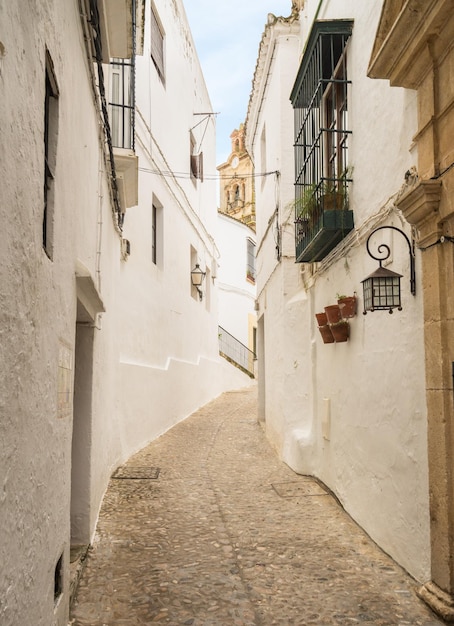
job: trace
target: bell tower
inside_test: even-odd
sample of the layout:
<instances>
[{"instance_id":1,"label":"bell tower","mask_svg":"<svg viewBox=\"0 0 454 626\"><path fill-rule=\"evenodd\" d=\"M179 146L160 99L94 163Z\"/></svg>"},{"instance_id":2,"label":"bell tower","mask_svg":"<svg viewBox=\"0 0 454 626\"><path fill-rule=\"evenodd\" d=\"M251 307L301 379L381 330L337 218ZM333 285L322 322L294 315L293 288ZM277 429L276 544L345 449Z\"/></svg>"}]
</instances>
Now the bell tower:
<instances>
[{"instance_id":1,"label":"bell tower","mask_svg":"<svg viewBox=\"0 0 454 626\"><path fill-rule=\"evenodd\" d=\"M253 170L252 163L244 145L245 131L244 124L241 123L239 129L235 129L231 134L231 152L226 162L217 167L220 177L220 212L225 213L245 223L255 231L255 202Z\"/></svg>"}]
</instances>

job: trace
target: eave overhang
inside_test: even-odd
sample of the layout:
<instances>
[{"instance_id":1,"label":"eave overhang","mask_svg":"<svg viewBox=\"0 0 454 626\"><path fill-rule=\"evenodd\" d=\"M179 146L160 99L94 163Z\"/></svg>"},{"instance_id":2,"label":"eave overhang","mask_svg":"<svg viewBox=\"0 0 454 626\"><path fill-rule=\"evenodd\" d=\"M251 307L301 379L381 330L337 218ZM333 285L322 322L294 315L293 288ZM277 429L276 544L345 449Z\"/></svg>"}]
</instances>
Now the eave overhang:
<instances>
[{"instance_id":1,"label":"eave overhang","mask_svg":"<svg viewBox=\"0 0 454 626\"><path fill-rule=\"evenodd\" d=\"M322 20L314 22L303 52L302 59L293 88L290 95L290 99L293 105L298 94L314 49L320 36L333 34L346 35L351 35L353 28L353 21L349 19L347 20Z\"/></svg>"},{"instance_id":2,"label":"eave overhang","mask_svg":"<svg viewBox=\"0 0 454 626\"><path fill-rule=\"evenodd\" d=\"M103 63L109 63L111 58L131 58L133 54L133 0L98 0L98 6L102 46ZM141 54L143 49L144 13L144 0L135 0L135 14L136 30L135 34L136 46L135 54Z\"/></svg>"},{"instance_id":3,"label":"eave overhang","mask_svg":"<svg viewBox=\"0 0 454 626\"><path fill-rule=\"evenodd\" d=\"M417 89L433 62L430 51L430 42L437 37L452 14L452 0L406 0L399 5L400 10L396 10L396 0L385 0L368 69L369 78L389 79L392 86L401 86L406 88Z\"/></svg>"}]
</instances>

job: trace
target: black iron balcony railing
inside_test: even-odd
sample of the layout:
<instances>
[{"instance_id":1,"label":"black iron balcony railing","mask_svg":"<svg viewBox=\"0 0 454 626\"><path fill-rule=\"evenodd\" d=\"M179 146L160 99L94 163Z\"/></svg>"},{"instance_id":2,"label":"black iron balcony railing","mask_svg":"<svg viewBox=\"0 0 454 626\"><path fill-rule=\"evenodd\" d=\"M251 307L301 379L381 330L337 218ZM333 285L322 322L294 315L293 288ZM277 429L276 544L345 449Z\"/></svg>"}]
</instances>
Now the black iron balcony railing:
<instances>
[{"instance_id":1,"label":"black iron balcony railing","mask_svg":"<svg viewBox=\"0 0 454 626\"><path fill-rule=\"evenodd\" d=\"M314 262L322 260L354 227L353 211L349 210L348 199L348 184L351 179L344 178L337 180L323 180L317 185L306 185L297 190L298 197L295 202L295 228L296 262Z\"/></svg>"},{"instance_id":2,"label":"black iron balcony railing","mask_svg":"<svg viewBox=\"0 0 454 626\"><path fill-rule=\"evenodd\" d=\"M347 78L347 44L353 30L353 22L347 20L321 21L314 22L291 96L295 119L295 214L296 262L312 262L321 260L353 229L353 212L348 209L348 186L351 180L348 156L348 145L352 132L349 126L349 100L353 83Z\"/></svg>"},{"instance_id":3,"label":"black iron balcony railing","mask_svg":"<svg viewBox=\"0 0 454 626\"><path fill-rule=\"evenodd\" d=\"M237 365L252 377L255 377L254 366L256 360L256 356L254 352L250 350L227 331L223 328L218 326L219 348L220 354Z\"/></svg>"}]
</instances>

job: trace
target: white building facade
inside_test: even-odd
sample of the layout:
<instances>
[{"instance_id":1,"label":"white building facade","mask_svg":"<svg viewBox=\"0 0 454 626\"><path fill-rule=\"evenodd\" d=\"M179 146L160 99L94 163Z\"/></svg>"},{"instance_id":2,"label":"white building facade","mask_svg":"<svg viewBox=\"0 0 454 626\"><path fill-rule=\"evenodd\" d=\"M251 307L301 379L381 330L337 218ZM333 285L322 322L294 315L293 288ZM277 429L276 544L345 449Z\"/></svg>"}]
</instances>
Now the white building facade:
<instances>
[{"instance_id":1,"label":"white building facade","mask_svg":"<svg viewBox=\"0 0 454 626\"><path fill-rule=\"evenodd\" d=\"M129 211L124 227L124 237L130 242L130 253L121 268L119 314L122 331L119 336L120 354L120 414L129 426L122 444L121 458L125 459L134 451L225 390L248 383L243 375L219 356L218 325L218 292L216 273L219 251L215 236L217 228L215 145L215 119L182 2L175 3L161 2L147 3L143 55L136 58L136 153L139 158L139 205ZM191 284L191 272L198 265L205 275L200 292Z\"/></svg>"},{"instance_id":2,"label":"white building facade","mask_svg":"<svg viewBox=\"0 0 454 626\"><path fill-rule=\"evenodd\" d=\"M1 395L0 444L1 505L0 510L0 624L67 625L70 594L70 547L92 541L102 498L113 470L141 446L226 389L249 385L251 380L218 356L216 286L210 273L216 248L213 238L217 217L214 182L202 182L202 150L205 171L215 174L214 127L210 114L196 126L211 108L181 2L142 2L106 3L95 0L3 3L0 8L1 157L0 209L4 225L0 270ZM136 70L137 99L136 146L131 142L131 118L114 112L122 81L128 83L130 68L109 65L109 59L132 59L134 38L138 55ZM201 297L191 282L191 271L197 263L206 274Z\"/></svg>"},{"instance_id":3,"label":"white building facade","mask_svg":"<svg viewBox=\"0 0 454 626\"><path fill-rule=\"evenodd\" d=\"M419 251L415 252L416 276L414 296L410 289L410 255L405 236L411 241L411 229L395 206L411 175L417 158L411 137L416 125L416 94L367 78L369 57L380 16L379 3L308 0L294 4L291 18L270 18L261 43L246 125L247 147L256 166L281 172L277 182L269 179L256 189L259 400L259 417L265 421L267 434L283 458L296 472L318 476L337 496L348 512L384 550L421 582L430 577L430 557L423 326ZM402 310L389 315L386 311L363 312L362 282L380 264L366 253L366 240L376 228L385 227L370 238L370 249L376 256L378 245L387 244L392 254L382 265L402 275ZM357 314L346 322L349 332L348 341L323 343L315 315L336 302L340 294L357 297ZM343 188L343 206L328 206L328 194ZM280 254L275 254L276 237L280 242ZM338 223L328 224L328 214Z\"/></svg>"},{"instance_id":4,"label":"white building facade","mask_svg":"<svg viewBox=\"0 0 454 626\"><path fill-rule=\"evenodd\" d=\"M253 353L250 357L254 362L256 329L255 298L256 293L255 282L256 276L255 261L256 238L253 229L241 221L224 213L218 212L218 225L217 242L219 250L219 266L217 272L218 280L219 326L220 344L222 349L224 341L229 342L238 341L249 351ZM248 363L248 371L254 372L254 363Z\"/></svg>"}]
</instances>

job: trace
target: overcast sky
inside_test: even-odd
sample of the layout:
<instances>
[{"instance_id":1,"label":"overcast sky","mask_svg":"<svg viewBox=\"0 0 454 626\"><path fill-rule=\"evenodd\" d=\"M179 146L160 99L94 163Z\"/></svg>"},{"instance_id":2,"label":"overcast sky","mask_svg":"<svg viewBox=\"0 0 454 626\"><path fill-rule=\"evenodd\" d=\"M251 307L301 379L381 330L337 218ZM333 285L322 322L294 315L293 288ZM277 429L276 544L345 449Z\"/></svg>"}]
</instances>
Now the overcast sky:
<instances>
[{"instance_id":1,"label":"overcast sky","mask_svg":"<svg viewBox=\"0 0 454 626\"><path fill-rule=\"evenodd\" d=\"M217 117L217 165L224 163L231 151L230 133L246 119L247 107L261 38L264 31L268 13L277 15L290 16L292 0L183 0L185 8L204 74L214 111L220 113Z\"/></svg>"}]
</instances>

